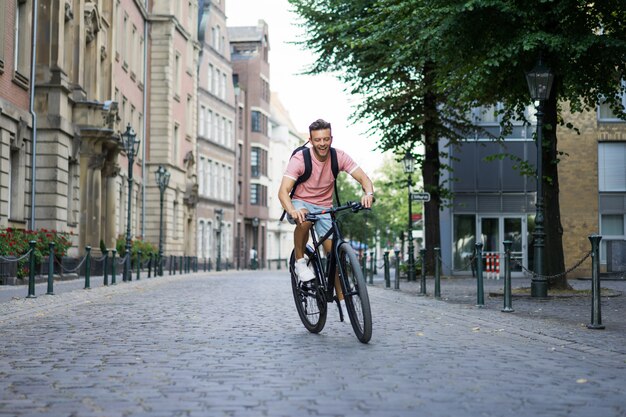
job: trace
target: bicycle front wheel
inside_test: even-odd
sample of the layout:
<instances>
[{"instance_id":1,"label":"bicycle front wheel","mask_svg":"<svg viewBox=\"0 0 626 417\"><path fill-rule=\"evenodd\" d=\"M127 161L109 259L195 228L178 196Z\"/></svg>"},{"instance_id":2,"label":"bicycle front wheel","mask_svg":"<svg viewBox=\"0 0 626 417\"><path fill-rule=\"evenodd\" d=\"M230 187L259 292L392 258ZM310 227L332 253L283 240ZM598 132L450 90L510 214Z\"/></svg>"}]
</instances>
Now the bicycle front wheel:
<instances>
[{"instance_id":1,"label":"bicycle front wheel","mask_svg":"<svg viewBox=\"0 0 626 417\"><path fill-rule=\"evenodd\" d=\"M357 256L352 247L345 242L338 247L341 283L346 306L354 332L359 341L363 343L368 343L371 338L372 332L372 323L371 312L366 283Z\"/></svg>"},{"instance_id":2,"label":"bicycle front wheel","mask_svg":"<svg viewBox=\"0 0 626 417\"><path fill-rule=\"evenodd\" d=\"M327 304L324 295L324 291L323 287L320 283L320 278L321 271L318 271L314 263L310 264L316 275L316 279L307 285L302 283L298 278L295 272L295 251L292 251L290 259L290 270L293 295L296 307L301 320L306 329L313 333L319 333L325 326L327 314ZM313 256L313 252L308 247L304 258L307 258L307 263Z\"/></svg>"}]
</instances>

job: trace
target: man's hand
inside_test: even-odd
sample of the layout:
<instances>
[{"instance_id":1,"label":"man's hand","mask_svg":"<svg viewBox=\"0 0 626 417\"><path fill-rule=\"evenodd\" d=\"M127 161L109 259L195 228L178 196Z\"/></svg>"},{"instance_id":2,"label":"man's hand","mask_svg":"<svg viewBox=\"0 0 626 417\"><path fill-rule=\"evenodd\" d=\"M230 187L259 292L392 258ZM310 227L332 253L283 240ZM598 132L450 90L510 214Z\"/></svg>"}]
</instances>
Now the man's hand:
<instances>
[{"instance_id":1,"label":"man's hand","mask_svg":"<svg viewBox=\"0 0 626 417\"><path fill-rule=\"evenodd\" d=\"M367 194L362 196L361 199L361 203L364 208L371 208L372 205L374 201L374 197L373 194L369 193Z\"/></svg>"},{"instance_id":2,"label":"man's hand","mask_svg":"<svg viewBox=\"0 0 626 417\"><path fill-rule=\"evenodd\" d=\"M294 209L288 212L288 214L295 220L296 224L300 224L305 221L305 216L308 212L307 210L301 209Z\"/></svg>"}]
</instances>

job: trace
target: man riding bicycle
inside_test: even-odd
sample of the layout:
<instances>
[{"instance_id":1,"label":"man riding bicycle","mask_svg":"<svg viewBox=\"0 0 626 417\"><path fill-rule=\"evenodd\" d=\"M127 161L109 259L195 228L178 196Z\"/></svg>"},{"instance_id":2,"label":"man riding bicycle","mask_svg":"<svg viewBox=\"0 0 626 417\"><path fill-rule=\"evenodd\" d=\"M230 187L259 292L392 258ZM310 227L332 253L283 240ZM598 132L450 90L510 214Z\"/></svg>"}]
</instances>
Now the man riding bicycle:
<instances>
[{"instance_id":1,"label":"man riding bicycle","mask_svg":"<svg viewBox=\"0 0 626 417\"><path fill-rule=\"evenodd\" d=\"M315 278L314 272L308 268L304 255L312 223L304 220L306 213L325 209L332 206L332 195L335 178L331 167L331 149L332 139L331 124L319 118L309 126L309 139L311 154L311 172L307 180L297 185L292 198L290 194L298 179L305 171L304 152L298 152L293 155L288 164L280 186L278 196L282 206L287 213L289 222L296 225L294 232L295 271L301 282L308 282ZM339 171L345 171L361 184L365 194L361 197L361 204L366 208L370 208L374 200L374 192L371 180L349 155L339 149L335 149ZM318 235L323 236L331 227L330 215L321 215L315 225ZM337 296L344 309L343 296L338 278L336 276L335 285ZM323 242L324 251L329 254L333 242L329 239Z\"/></svg>"}]
</instances>

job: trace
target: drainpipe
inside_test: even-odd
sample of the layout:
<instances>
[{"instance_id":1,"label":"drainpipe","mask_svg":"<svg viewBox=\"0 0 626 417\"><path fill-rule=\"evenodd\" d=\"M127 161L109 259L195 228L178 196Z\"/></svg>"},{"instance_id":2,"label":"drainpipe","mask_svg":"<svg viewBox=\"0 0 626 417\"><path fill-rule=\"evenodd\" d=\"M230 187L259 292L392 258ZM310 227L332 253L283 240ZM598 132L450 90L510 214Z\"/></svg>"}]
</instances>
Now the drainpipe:
<instances>
[{"instance_id":1,"label":"drainpipe","mask_svg":"<svg viewBox=\"0 0 626 417\"><path fill-rule=\"evenodd\" d=\"M143 62L143 78L144 82L143 95L143 137L144 145L142 151L142 203L141 226L141 235L145 240L145 227L146 205L146 197L145 190L147 178L146 168L147 128L147 82L148 84L147 74L148 34L149 18L148 4L148 0L145 0L146 16L144 24L144 39Z\"/></svg>"},{"instance_id":2,"label":"drainpipe","mask_svg":"<svg viewBox=\"0 0 626 417\"><path fill-rule=\"evenodd\" d=\"M33 7L33 23L31 37L32 35L31 60L30 91L30 106L29 110L32 117L32 137L31 188L31 210L30 229L35 230L35 201L36 179L36 160L37 138L37 116L34 109L35 79L36 67L36 55L38 16L38 0L34 0Z\"/></svg>"}]
</instances>

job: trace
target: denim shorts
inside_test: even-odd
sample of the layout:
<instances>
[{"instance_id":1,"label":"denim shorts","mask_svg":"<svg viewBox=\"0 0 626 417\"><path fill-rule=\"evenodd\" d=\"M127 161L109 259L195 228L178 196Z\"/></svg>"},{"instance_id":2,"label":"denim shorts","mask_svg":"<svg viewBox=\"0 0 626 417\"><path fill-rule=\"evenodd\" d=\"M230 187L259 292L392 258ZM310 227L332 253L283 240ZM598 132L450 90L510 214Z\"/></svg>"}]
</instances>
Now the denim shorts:
<instances>
[{"instance_id":1,"label":"denim shorts","mask_svg":"<svg viewBox=\"0 0 626 417\"><path fill-rule=\"evenodd\" d=\"M318 236L321 237L331 229L331 221L330 214L326 214L322 215L317 215L318 220L315 223L315 229ZM328 207L317 206L307 202L300 200L293 199L292 203L296 209L305 209L311 212L316 212L327 209ZM287 218L290 224L295 224L295 220L291 216L287 215Z\"/></svg>"}]
</instances>

